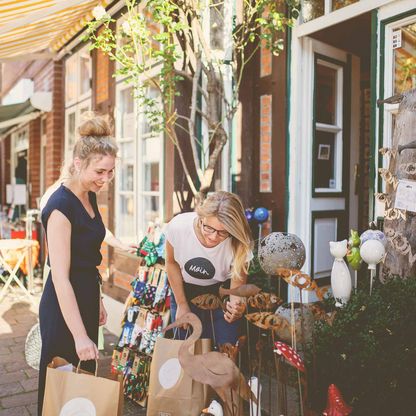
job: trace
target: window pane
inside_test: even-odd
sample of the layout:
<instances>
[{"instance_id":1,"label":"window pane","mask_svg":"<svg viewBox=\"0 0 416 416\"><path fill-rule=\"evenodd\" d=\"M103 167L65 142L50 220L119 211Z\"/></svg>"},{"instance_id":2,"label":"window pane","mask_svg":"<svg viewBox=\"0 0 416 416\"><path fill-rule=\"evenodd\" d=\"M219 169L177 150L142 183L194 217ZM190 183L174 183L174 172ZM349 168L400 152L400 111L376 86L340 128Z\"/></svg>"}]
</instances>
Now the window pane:
<instances>
[{"instance_id":1,"label":"window pane","mask_svg":"<svg viewBox=\"0 0 416 416\"><path fill-rule=\"evenodd\" d=\"M145 112L142 113L141 122L142 126L141 127L141 131L143 135L147 135L151 133L154 129L154 124L158 122L155 120L150 120L148 115L145 113L148 112L155 111L156 113L159 109L159 102L155 101L160 97L159 91L154 87L149 87L147 91L147 97L153 100L152 107L148 104ZM152 125L153 122L153 127Z\"/></svg>"},{"instance_id":2,"label":"window pane","mask_svg":"<svg viewBox=\"0 0 416 416\"><path fill-rule=\"evenodd\" d=\"M315 144L316 142L314 160L314 188L328 188L333 189L337 187L335 176L335 134L321 131L316 131L315 136Z\"/></svg>"},{"instance_id":3,"label":"window pane","mask_svg":"<svg viewBox=\"0 0 416 416\"><path fill-rule=\"evenodd\" d=\"M153 161L157 160L161 157L160 140L161 140L159 136L158 136L150 138L144 139L143 140L143 158L144 156L147 160L151 160Z\"/></svg>"},{"instance_id":4,"label":"window pane","mask_svg":"<svg viewBox=\"0 0 416 416\"><path fill-rule=\"evenodd\" d=\"M119 195L119 202L118 225L119 229L117 231L118 235L122 237L126 236L130 236L135 234L134 215L134 201L132 195Z\"/></svg>"},{"instance_id":5,"label":"window pane","mask_svg":"<svg viewBox=\"0 0 416 416\"><path fill-rule=\"evenodd\" d=\"M316 70L316 99L315 103L316 107L316 122L329 124L333 125L336 124L336 101L337 71L334 69L317 63Z\"/></svg>"},{"instance_id":6,"label":"window pane","mask_svg":"<svg viewBox=\"0 0 416 416\"><path fill-rule=\"evenodd\" d=\"M66 103L76 99L77 93L77 65L76 54L67 60L65 64L65 71L66 75L65 80L66 80L65 91L66 95L65 97Z\"/></svg>"},{"instance_id":7,"label":"window pane","mask_svg":"<svg viewBox=\"0 0 416 416\"><path fill-rule=\"evenodd\" d=\"M144 166L144 191L153 191L158 192L159 190L159 163L146 163Z\"/></svg>"},{"instance_id":8,"label":"window pane","mask_svg":"<svg viewBox=\"0 0 416 416\"><path fill-rule=\"evenodd\" d=\"M224 46L224 16L223 18L224 12L224 3L220 2L213 2L218 4L210 5L210 25L211 29L210 34L211 45L212 49L223 50Z\"/></svg>"},{"instance_id":9,"label":"window pane","mask_svg":"<svg viewBox=\"0 0 416 416\"><path fill-rule=\"evenodd\" d=\"M126 163L121 166L120 179L120 190L125 191L133 191L134 189L134 168L133 164Z\"/></svg>"},{"instance_id":10,"label":"window pane","mask_svg":"<svg viewBox=\"0 0 416 416\"><path fill-rule=\"evenodd\" d=\"M302 3L302 18L303 22L306 22L314 19L320 16L324 16L324 10L325 0L303 0Z\"/></svg>"},{"instance_id":11,"label":"window pane","mask_svg":"<svg viewBox=\"0 0 416 416\"><path fill-rule=\"evenodd\" d=\"M358 2L360 0L332 0L332 10L335 10L340 9L351 4Z\"/></svg>"},{"instance_id":12,"label":"window pane","mask_svg":"<svg viewBox=\"0 0 416 416\"><path fill-rule=\"evenodd\" d=\"M90 92L91 86L91 60L90 55L88 51L84 51L80 56L80 94L82 95L87 93Z\"/></svg>"},{"instance_id":13,"label":"window pane","mask_svg":"<svg viewBox=\"0 0 416 416\"><path fill-rule=\"evenodd\" d=\"M147 226L147 225L150 221L154 222L157 217L159 217L159 197L157 196L145 196L143 197L144 207L144 225Z\"/></svg>"},{"instance_id":14,"label":"window pane","mask_svg":"<svg viewBox=\"0 0 416 416\"><path fill-rule=\"evenodd\" d=\"M121 113L124 114L132 114L134 111L133 89L132 87L128 87L130 88L123 89L120 94L121 106Z\"/></svg>"},{"instance_id":15,"label":"window pane","mask_svg":"<svg viewBox=\"0 0 416 416\"><path fill-rule=\"evenodd\" d=\"M403 27L394 32L396 37L401 40L401 46L399 41L398 47L394 51L394 60L393 65L394 77L393 75L394 83L394 92L395 94L404 92L416 87L416 23L414 23Z\"/></svg>"}]
</instances>

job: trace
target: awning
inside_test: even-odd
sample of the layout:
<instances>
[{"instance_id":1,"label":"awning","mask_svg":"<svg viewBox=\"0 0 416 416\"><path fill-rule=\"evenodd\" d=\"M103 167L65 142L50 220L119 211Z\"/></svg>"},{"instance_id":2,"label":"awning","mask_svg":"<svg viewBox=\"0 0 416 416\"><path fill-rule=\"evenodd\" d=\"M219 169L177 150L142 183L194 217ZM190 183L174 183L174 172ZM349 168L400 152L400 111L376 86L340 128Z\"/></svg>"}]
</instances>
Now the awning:
<instances>
[{"instance_id":1,"label":"awning","mask_svg":"<svg viewBox=\"0 0 416 416\"><path fill-rule=\"evenodd\" d=\"M43 52L45 57L61 48L65 43L82 30L86 22L92 19L92 9L98 5L107 6L111 0L15 0L0 2L0 60L4 60L21 58L32 59L41 57Z\"/></svg>"},{"instance_id":2,"label":"awning","mask_svg":"<svg viewBox=\"0 0 416 416\"><path fill-rule=\"evenodd\" d=\"M22 103L8 105L4 105L0 106L0 135L4 134L11 127L22 123L27 122L39 116L40 112L39 110L32 106L29 98L28 100Z\"/></svg>"}]
</instances>

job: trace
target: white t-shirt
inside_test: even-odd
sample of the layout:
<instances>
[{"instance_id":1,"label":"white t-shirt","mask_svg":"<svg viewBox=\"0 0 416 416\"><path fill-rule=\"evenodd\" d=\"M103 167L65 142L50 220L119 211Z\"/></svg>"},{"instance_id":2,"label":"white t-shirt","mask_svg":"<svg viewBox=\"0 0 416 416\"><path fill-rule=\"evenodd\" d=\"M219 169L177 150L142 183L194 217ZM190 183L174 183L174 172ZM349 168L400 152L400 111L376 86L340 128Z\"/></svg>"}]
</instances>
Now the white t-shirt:
<instances>
[{"instance_id":1,"label":"white t-shirt","mask_svg":"<svg viewBox=\"0 0 416 416\"><path fill-rule=\"evenodd\" d=\"M185 282L201 286L208 286L219 282L223 282L231 277L231 269L234 257L230 238L223 240L216 246L212 248L208 248L203 246L198 239L193 226L197 214L193 212L176 215L169 223L166 232L166 238L174 249L174 256L175 260L180 266L183 278Z\"/></svg>"}]
</instances>

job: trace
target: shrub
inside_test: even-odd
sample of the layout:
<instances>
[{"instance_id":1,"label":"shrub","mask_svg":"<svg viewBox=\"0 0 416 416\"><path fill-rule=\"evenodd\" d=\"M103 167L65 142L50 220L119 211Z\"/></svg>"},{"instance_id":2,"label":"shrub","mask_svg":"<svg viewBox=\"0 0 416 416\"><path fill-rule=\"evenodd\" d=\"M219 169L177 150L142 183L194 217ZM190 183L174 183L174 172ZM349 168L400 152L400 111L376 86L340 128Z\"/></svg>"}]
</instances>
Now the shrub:
<instances>
[{"instance_id":1,"label":"shrub","mask_svg":"<svg viewBox=\"0 0 416 416\"><path fill-rule=\"evenodd\" d=\"M309 357L310 368L314 368L310 381L311 397L315 408L321 410L325 407L328 384L334 383L339 387L346 401L354 408L353 415L379 415L409 416L414 413L416 386L416 278L404 280L396 278L374 289L371 297L368 293L368 289L362 290L352 296L349 302L343 309L339 309L332 326L320 321L315 324L314 333L314 346ZM327 298L325 307L333 308L334 300Z\"/></svg>"}]
</instances>

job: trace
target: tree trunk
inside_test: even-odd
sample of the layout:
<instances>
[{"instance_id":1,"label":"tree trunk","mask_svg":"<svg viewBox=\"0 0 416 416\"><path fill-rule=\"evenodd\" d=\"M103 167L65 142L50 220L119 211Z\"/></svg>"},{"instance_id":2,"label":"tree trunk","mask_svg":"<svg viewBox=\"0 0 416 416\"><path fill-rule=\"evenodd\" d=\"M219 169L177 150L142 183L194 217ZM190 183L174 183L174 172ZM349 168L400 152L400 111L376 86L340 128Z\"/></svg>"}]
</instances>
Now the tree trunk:
<instances>
[{"instance_id":1,"label":"tree trunk","mask_svg":"<svg viewBox=\"0 0 416 416\"><path fill-rule=\"evenodd\" d=\"M403 179L415 181L416 177L416 89L403 94L396 119L389 169L380 172L387 185L385 199L386 206L384 226L384 231L388 241L387 252L380 276L381 281L385 281L388 277L393 276L404 278L416 276L416 213L395 209L396 192L399 179Z\"/></svg>"}]
</instances>

